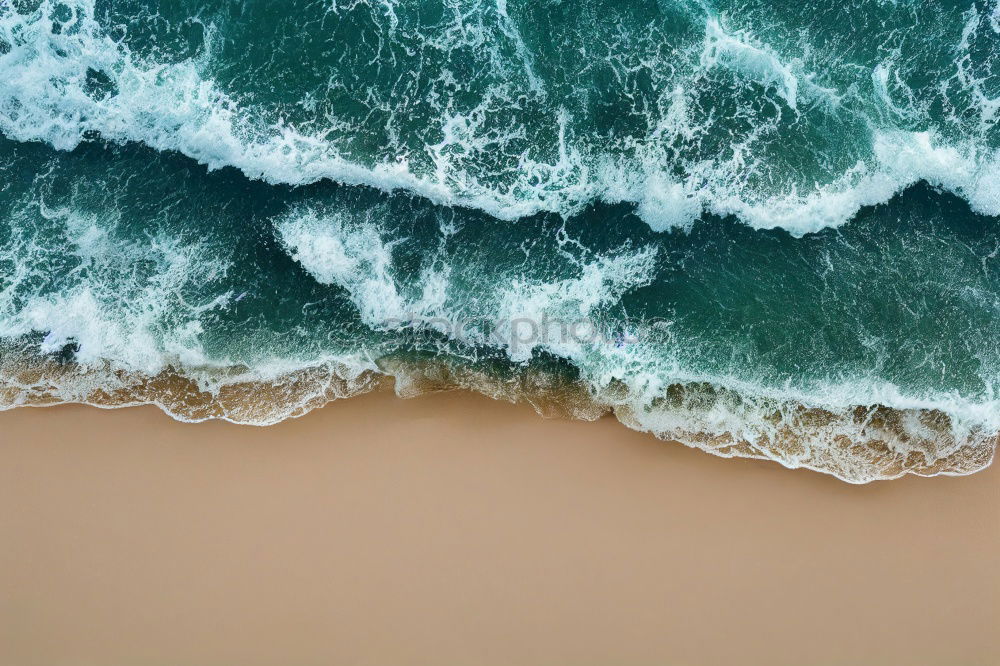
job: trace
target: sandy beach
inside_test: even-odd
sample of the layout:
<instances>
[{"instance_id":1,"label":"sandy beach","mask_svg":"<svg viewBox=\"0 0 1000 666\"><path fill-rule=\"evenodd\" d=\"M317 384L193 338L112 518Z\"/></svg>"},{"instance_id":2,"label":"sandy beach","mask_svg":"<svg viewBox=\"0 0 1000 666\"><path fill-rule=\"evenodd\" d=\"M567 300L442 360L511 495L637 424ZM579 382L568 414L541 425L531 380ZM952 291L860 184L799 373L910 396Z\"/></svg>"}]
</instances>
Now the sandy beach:
<instances>
[{"instance_id":1,"label":"sandy beach","mask_svg":"<svg viewBox=\"0 0 1000 666\"><path fill-rule=\"evenodd\" d=\"M298 419L267 428L174 422L154 407L102 410L81 406L17 409L0 415L0 665L190 665L428 664L436 666L606 664L999 664L1000 611L1000 469L966 477L908 478L862 486L765 462L722 459L634 432L609 418L594 423L542 419L528 408L452 392L405 400L383 392L338 402Z\"/></svg>"}]
</instances>

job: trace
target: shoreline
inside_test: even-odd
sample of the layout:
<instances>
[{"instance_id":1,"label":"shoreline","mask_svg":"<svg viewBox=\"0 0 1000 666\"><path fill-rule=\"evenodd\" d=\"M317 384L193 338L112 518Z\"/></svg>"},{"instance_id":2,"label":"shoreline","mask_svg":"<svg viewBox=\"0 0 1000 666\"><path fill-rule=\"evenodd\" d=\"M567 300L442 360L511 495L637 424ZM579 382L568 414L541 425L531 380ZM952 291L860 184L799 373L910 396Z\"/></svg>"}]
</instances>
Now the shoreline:
<instances>
[{"instance_id":1,"label":"shoreline","mask_svg":"<svg viewBox=\"0 0 1000 666\"><path fill-rule=\"evenodd\" d=\"M831 475L846 483L859 485L909 476L969 476L990 467L995 457L1000 433L985 424L967 424L956 414L929 407L891 407L880 402L848 406L811 406L699 382L671 385L650 403L631 400L625 387L610 385L599 390L555 372L534 368L506 380L479 369L442 362L405 360L384 357L376 370L355 368L334 360L262 378L243 366L220 368L206 374L169 367L153 375L20 358L0 364L0 412L25 407L84 405L107 409L154 406L176 421L190 423L218 420L240 425L274 426L340 401L355 399L370 392L386 392L408 399L441 392L470 392L497 401L527 405L543 417L564 417L589 421L610 416L632 430L701 450L726 459L741 458L771 461L790 469L805 469Z\"/></svg>"},{"instance_id":2,"label":"shoreline","mask_svg":"<svg viewBox=\"0 0 1000 666\"><path fill-rule=\"evenodd\" d=\"M820 645L826 663L992 664L1000 660L1000 577L993 557L1000 547L1000 473L995 466L967 477L905 477L886 483L851 485L824 474L747 459L724 459L628 429L610 417L593 422L539 418L529 405L512 405L462 391L402 400L380 391L342 400L268 428L248 428L219 421L181 424L152 406L104 410L72 405L0 412L1 532L10 538L0 557L0 661L23 665L60 663L309 664L318 663L551 664L609 663L794 664L814 662Z\"/></svg>"}]
</instances>

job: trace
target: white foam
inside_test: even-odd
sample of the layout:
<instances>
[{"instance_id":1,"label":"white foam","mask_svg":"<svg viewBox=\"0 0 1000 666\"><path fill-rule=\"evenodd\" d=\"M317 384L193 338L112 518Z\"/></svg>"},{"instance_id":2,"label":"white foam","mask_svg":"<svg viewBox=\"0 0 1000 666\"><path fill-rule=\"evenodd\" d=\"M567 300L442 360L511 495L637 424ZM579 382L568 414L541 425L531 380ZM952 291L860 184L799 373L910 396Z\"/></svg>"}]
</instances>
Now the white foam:
<instances>
[{"instance_id":1,"label":"white foam","mask_svg":"<svg viewBox=\"0 0 1000 666\"><path fill-rule=\"evenodd\" d=\"M751 36L744 32L726 32L722 27L718 18L712 17L706 21L706 38L700 60L702 67L707 69L717 66L722 66L730 69L751 80L755 81L768 88L773 88L791 109L797 110L799 83L791 65L784 63L773 49L766 45L757 43Z\"/></svg>"},{"instance_id":2,"label":"white foam","mask_svg":"<svg viewBox=\"0 0 1000 666\"><path fill-rule=\"evenodd\" d=\"M413 318L433 318L442 312L447 295L449 267L435 265L421 273L416 285L400 285L392 249L406 239L384 240L381 223L372 219L381 209L358 213L332 212L322 214L304 207L288 215L276 225L278 235L291 256L320 283L340 286L348 292L364 323L374 328L401 325Z\"/></svg>"},{"instance_id":3,"label":"white foam","mask_svg":"<svg viewBox=\"0 0 1000 666\"><path fill-rule=\"evenodd\" d=\"M113 212L101 220L68 208L54 209L26 204L20 208L23 218L14 222L15 237L5 253L14 275L35 280L17 279L0 296L0 338L16 338L34 333L45 335L38 349L42 354L56 353L72 343L77 348L73 358L85 365L113 363L115 367L155 374L173 362L194 366L206 363L200 339L202 331L198 316L227 304L229 294L223 293L199 303L187 303L182 296L185 288L210 284L225 274L228 265L212 259L206 249L197 244L185 245L171 238L153 237L146 243L123 242L107 235L115 223ZM56 223L64 229L66 246L54 239L52 247L40 247L33 231L37 223L26 218L32 214ZM64 278L51 278L44 274L52 260L47 254L61 255L67 252L79 258L76 267ZM148 274L135 268L139 263L153 266ZM37 287L47 277L52 291Z\"/></svg>"},{"instance_id":4,"label":"white foam","mask_svg":"<svg viewBox=\"0 0 1000 666\"><path fill-rule=\"evenodd\" d=\"M555 281L536 281L515 277L499 290L494 309L500 328L495 338L504 341L508 358L517 364L529 361L535 349L539 348L582 365L594 349L606 346L604 332L597 329L601 323L600 310L619 302L625 294L652 281L657 253L656 248L651 246L637 250L602 256L579 263L575 276Z\"/></svg>"}]
</instances>

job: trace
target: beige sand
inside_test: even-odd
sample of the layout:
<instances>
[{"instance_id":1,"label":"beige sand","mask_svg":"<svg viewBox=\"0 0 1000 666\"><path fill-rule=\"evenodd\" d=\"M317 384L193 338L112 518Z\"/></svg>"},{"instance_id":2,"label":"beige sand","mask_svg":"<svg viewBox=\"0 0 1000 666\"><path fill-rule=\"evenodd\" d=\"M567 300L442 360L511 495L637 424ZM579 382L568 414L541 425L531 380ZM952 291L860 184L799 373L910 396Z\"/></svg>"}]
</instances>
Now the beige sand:
<instances>
[{"instance_id":1,"label":"beige sand","mask_svg":"<svg viewBox=\"0 0 1000 666\"><path fill-rule=\"evenodd\" d=\"M1000 469L965 478L911 478L861 487L767 463L720 459L630 431L611 419L590 423L540 419L528 409L452 393L404 401L383 394L351 399L272 428L177 424L151 407L108 412L80 406L16 410L0 416L0 666L59 665L429 665L852 664L1000 664Z\"/></svg>"}]
</instances>

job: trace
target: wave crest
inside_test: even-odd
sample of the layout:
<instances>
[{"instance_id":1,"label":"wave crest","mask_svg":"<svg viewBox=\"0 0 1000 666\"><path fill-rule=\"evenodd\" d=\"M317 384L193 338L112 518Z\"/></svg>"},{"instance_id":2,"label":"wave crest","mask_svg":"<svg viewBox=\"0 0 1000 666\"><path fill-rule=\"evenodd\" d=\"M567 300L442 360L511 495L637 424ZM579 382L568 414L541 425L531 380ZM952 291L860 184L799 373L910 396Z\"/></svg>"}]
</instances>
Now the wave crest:
<instances>
[{"instance_id":1,"label":"wave crest","mask_svg":"<svg viewBox=\"0 0 1000 666\"><path fill-rule=\"evenodd\" d=\"M158 150L179 152L212 169L230 167L271 183L302 185L326 179L390 191L403 189L442 205L473 207L505 221L547 212L569 217L596 200L635 203L637 213L656 231L688 226L704 212L735 216L755 229L783 228L796 235L845 224L861 207L882 203L917 181L926 181L967 198L979 213L999 215L998 152L975 131L950 140L925 112L918 121L924 128L888 125L865 109L886 107L889 65L881 61L872 67L873 95L850 101L847 94L821 85L799 58L787 58L746 30L727 29L724 17L710 16L701 23L689 17L693 32L668 49L669 66L643 51L664 38L660 33L630 34L640 62L621 65L645 70L655 84L637 108L623 107L617 112L635 118L634 127L618 134L600 126L589 109L570 102L579 90L558 105L507 8L479 18L495 23L496 50L487 55L497 74L482 81L453 82L472 103L459 103L457 94L435 90L426 98L403 100L407 109L416 105L430 124L389 127L394 138L362 155L352 146L372 128L329 112L312 122L266 121L275 111L252 94L225 90L207 74L213 68L212 39L223 39L226 25L209 23L203 53L175 63L158 63L131 53L123 40L112 39L95 15L94 0L42 1L34 11L20 13L9 8L0 15L0 39L10 50L0 55L0 132L19 141L43 141L67 151L94 134L112 142L140 142ZM420 33L403 35L399 18L386 24L385 40L417 39L445 53L471 45ZM987 125L990 101L963 65L964 79ZM499 124L506 108L517 115L520 124ZM56 20L59 7L72 11L71 20ZM596 42L611 53L621 41ZM518 86L522 76L535 83L525 91ZM316 102L309 96L298 107L313 108ZM969 34L963 34L958 48L968 49Z\"/></svg>"}]
</instances>

